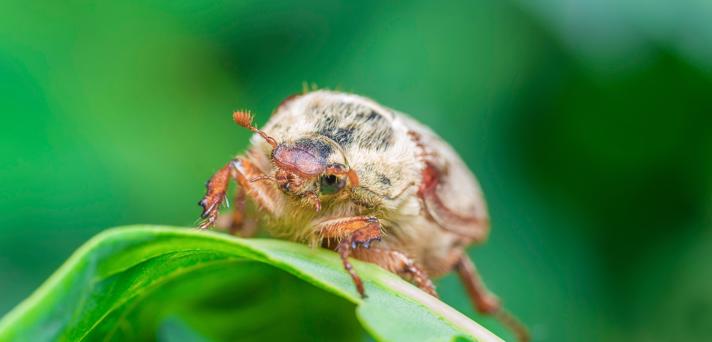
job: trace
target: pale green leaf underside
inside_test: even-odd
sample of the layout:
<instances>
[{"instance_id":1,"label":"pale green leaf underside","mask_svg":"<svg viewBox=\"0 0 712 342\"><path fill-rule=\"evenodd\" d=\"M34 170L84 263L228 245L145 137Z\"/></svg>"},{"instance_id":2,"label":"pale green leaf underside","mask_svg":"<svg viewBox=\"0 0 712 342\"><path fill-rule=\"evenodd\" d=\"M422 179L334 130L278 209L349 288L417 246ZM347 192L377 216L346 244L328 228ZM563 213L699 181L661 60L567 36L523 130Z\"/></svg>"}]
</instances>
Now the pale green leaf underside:
<instances>
[{"instance_id":1,"label":"pale green leaf underside","mask_svg":"<svg viewBox=\"0 0 712 342\"><path fill-rule=\"evenodd\" d=\"M146 337L141 328L158 319L156 311L170 316L162 319L170 321L174 315L200 322L199 330L231 329L233 333L248 332L258 340L269 338L272 329L263 327L299 325L293 329L336 330L331 337L337 338L339 332L353 335L355 330L347 324L339 327L338 312L347 305L341 298L356 305L356 317L368 334L379 341L448 341L464 337L477 341L501 341L497 337L465 316L398 277L374 265L354 261L355 267L365 282L368 298L364 300L358 296L350 279L343 270L338 256L330 251L279 240L261 239L242 239L220 234L189 229L151 226L133 226L106 231L87 242L39 289L0 321L0 341L89 340L101 339L108 340ZM203 293L222 291L251 302L230 312L231 303L222 302L216 293L217 303L205 304ZM282 270L312 285L282 286L293 279ZM223 306L225 311L216 313L215 308ZM221 319L229 319L228 324L220 324ZM259 330L253 330L258 324L262 324Z\"/></svg>"}]
</instances>

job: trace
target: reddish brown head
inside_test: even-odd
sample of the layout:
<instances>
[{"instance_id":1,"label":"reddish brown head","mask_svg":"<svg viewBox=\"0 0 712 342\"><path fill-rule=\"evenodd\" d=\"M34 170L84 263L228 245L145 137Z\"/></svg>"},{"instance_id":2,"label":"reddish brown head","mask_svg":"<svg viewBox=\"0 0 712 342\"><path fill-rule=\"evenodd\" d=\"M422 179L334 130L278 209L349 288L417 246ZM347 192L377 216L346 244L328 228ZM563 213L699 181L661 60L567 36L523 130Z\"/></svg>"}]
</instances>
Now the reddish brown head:
<instances>
[{"instance_id":1,"label":"reddish brown head","mask_svg":"<svg viewBox=\"0 0 712 342\"><path fill-rule=\"evenodd\" d=\"M252 125L252 116L245 112L236 112L232 115L236 123L258 134L273 147L271 158L275 167L274 177L268 179L275 182L279 189L287 194L305 198L314 205L316 211L320 210L321 204L321 197L334 195L341 192L345 188L358 186L359 181L355 172L344 163L334 162L334 156L339 154L340 150L334 142L322 136L311 136L302 138L292 142L277 143L276 140Z\"/></svg>"}]
</instances>

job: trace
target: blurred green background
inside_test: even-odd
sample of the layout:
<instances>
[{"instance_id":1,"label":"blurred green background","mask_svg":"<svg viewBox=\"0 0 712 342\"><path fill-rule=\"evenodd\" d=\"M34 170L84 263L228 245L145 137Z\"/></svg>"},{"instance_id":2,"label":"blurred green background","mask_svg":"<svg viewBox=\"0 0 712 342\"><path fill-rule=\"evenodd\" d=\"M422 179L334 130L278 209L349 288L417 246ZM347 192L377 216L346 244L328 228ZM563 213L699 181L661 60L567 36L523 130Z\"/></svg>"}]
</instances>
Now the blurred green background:
<instances>
[{"instance_id":1,"label":"blurred green background","mask_svg":"<svg viewBox=\"0 0 712 342\"><path fill-rule=\"evenodd\" d=\"M458 1L444 2L320 1L280 2L258 1L84 1L50 2L4 0L0 6L0 316L26 297L83 242L104 228L131 223L155 223L190 226L196 222L204 182L222 163L246 147L248 132L231 124L231 111L252 108L261 124L282 98L300 91L304 82L364 95L418 118L450 141L480 178L491 209L493 229L489 244L471 251L488 284L531 329L536 341L672 341L709 339L712 335L712 23L712 3L701 1L654 2L640 1ZM437 282L444 300L500 334L504 331L491 319L476 316L455 277L450 275Z\"/></svg>"}]
</instances>

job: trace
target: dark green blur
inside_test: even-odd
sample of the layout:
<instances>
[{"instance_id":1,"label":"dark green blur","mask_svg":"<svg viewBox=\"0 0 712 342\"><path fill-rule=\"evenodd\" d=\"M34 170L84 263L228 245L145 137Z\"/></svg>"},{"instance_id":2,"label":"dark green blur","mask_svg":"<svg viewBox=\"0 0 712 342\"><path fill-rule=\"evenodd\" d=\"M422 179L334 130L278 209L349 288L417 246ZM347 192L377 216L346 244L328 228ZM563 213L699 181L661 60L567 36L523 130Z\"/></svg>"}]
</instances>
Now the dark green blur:
<instances>
[{"instance_id":1,"label":"dark green blur","mask_svg":"<svg viewBox=\"0 0 712 342\"><path fill-rule=\"evenodd\" d=\"M284 97L301 91L304 83L362 94L419 118L452 143L479 177L487 197L494 225L489 243L471 251L488 285L531 329L536 341L675 341L708 339L712 334L712 25L712 5L686 0L669 4L600 2L456 1L451 2L319 1L293 2L243 1L93 1L49 2L8 0L0 4L0 316L37 288L83 241L105 228L132 223L194 225L205 180L233 155L245 149L249 133L233 124L230 115L234 109L252 109L261 124ZM474 315L455 276L438 281L442 299L498 333L505 334L494 320Z\"/></svg>"}]
</instances>

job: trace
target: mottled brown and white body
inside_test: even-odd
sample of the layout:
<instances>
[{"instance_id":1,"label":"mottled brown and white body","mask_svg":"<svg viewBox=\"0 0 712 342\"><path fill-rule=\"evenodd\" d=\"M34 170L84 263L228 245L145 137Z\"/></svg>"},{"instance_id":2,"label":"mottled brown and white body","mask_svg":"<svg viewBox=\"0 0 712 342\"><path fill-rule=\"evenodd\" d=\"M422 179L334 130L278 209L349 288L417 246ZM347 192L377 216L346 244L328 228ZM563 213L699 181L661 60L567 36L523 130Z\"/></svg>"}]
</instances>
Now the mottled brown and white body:
<instances>
[{"instance_id":1,"label":"mottled brown and white body","mask_svg":"<svg viewBox=\"0 0 712 342\"><path fill-rule=\"evenodd\" d=\"M234 114L235 121L257 133L252 137L250 149L217 172L208 183L208 192L200 203L203 207L203 229L215 222L230 179L238 181L232 225L237 230L245 221L245 199L249 197L257 206L254 216L274 236L334 249L340 254L360 293L365 294L360 279L348 260L349 256L377 264L412 281L424 291L437 295L428 276L440 276L456 268L479 311L496 315L515 330L520 339L526 339L526 331L500 308L499 302L484 286L465 251L466 246L484 242L489 234L489 219L481 190L475 177L453 149L428 128L408 117L361 96L329 91L315 91L291 97L282 102L261 131L252 126L250 115L240 112Z\"/></svg>"}]
</instances>

